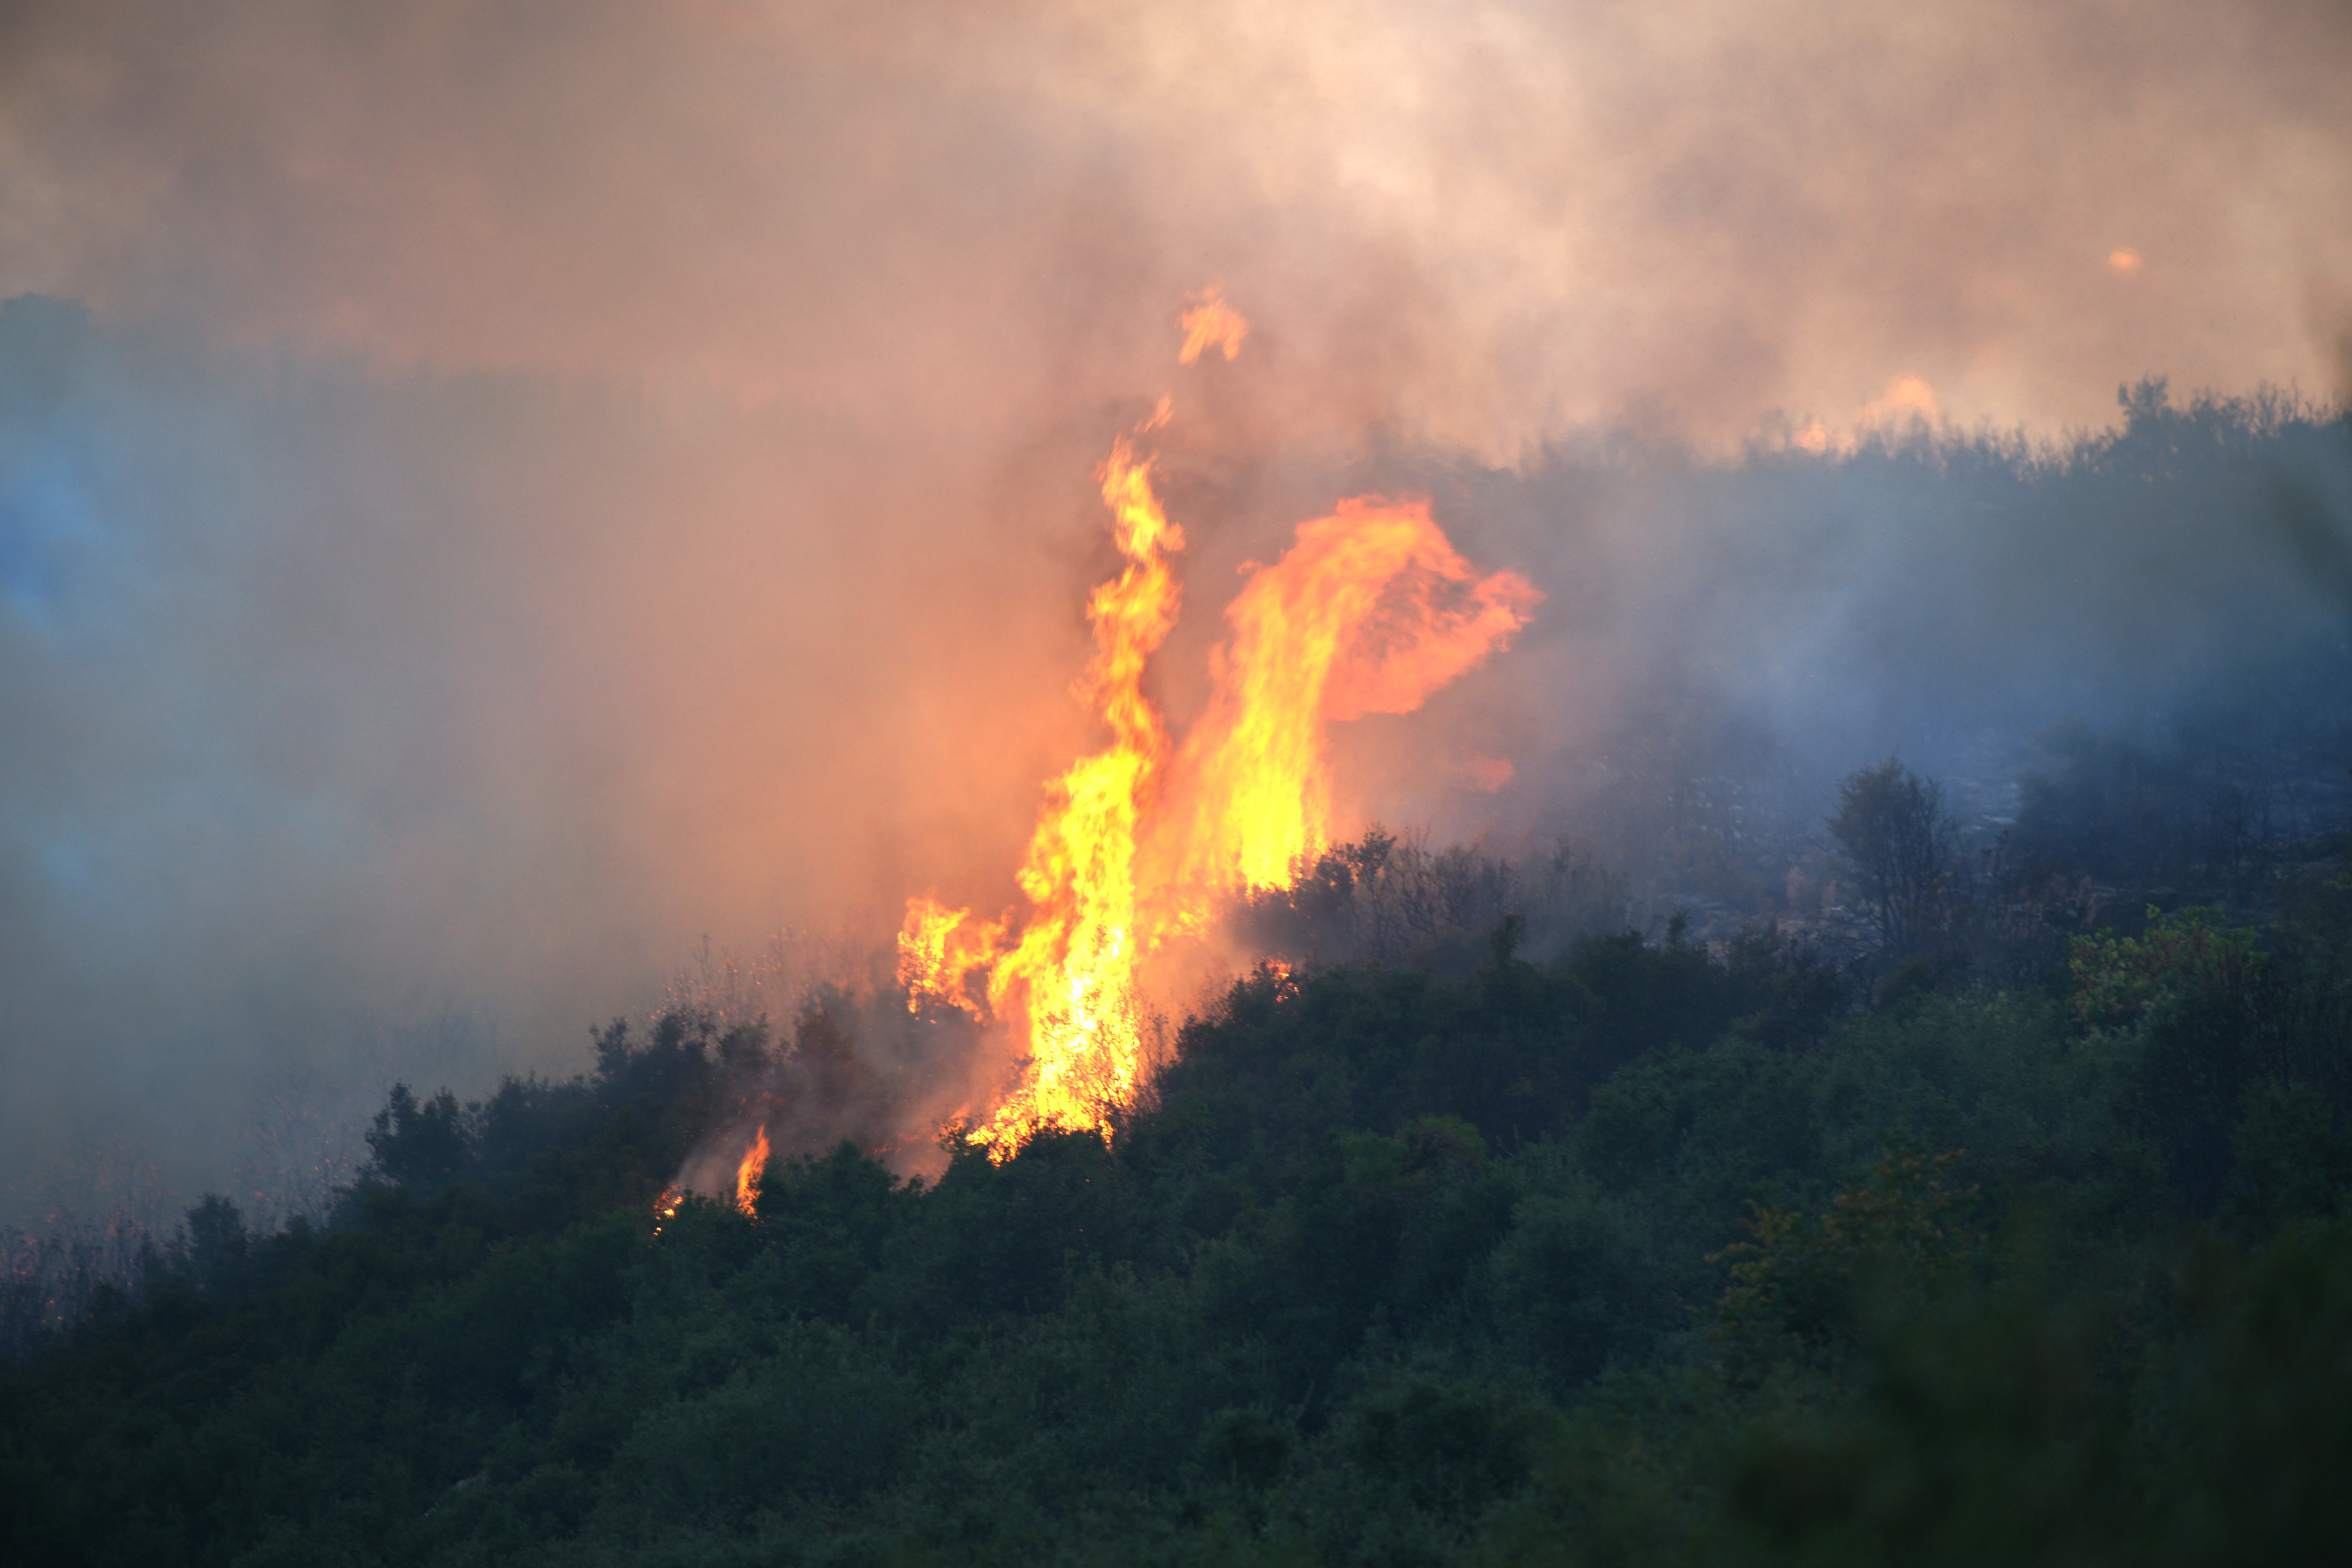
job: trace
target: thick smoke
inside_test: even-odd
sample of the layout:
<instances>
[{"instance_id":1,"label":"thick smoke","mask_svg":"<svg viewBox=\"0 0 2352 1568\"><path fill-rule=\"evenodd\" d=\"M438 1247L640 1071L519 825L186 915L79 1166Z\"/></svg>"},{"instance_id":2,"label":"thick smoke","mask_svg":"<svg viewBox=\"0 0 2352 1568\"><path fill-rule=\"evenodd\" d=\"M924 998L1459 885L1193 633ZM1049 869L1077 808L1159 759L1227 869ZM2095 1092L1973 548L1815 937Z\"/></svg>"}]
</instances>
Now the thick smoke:
<instances>
[{"instance_id":1,"label":"thick smoke","mask_svg":"<svg viewBox=\"0 0 2352 1568\"><path fill-rule=\"evenodd\" d=\"M2272 773L2258 788L2285 834L2343 825L2352 742L2352 427L2338 412L2279 397L2167 401L2160 385L2128 387L2121 430L2051 447L1911 426L1841 457L1760 446L1735 461L1706 461L1675 447L1567 445L1517 472L1423 472L1450 511L1481 520L1492 547L1526 562L1556 599L1504 667L1475 674L1444 701L1449 752L1394 734L1375 755L1422 792L1421 816L1455 830L1562 828L1618 848L1629 871L1650 868L1660 896L1675 892L1675 850L1744 839L1762 870L1817 847L1838 777L1891 753L1955 785L1963 819L1996 830L2017 816L2016 784L2096 734L2161 755L2196 751ZM1514 776L1473 816L1444 803L1444 773L1487 753L1514 763Z\"/></svg>"},{"instance_id":2,"label":"thick smoke","mask_svg":"<svg viewBox=\"0 0 2352 1568\"><path fill-rule=\"evenodd\" d=\"M1962 421L2103 422L2108 387L2154 369L2186 385L2326 384L2352 222L2351 25L2329 0L2231 6L2112 4L1432 5L1366 0L1255 5L591 4L105 4L16 7L5 36L8 287L83 297L109 314L168 314L247 342L330 344L434 368L539 367L687 383L916 429L1038 430L1041 414L1150 384L1169 300L1213 277L1283 342L1273 399L1287 426L1350 438L1370 416L1486 450L1628 412L1736 438L1767 408L1835 417L1916 376Z\"/></svg>"},{"instance_id":3,"label":"thick smoke","mask_svg":"<svg viewBox=\"0 0 2352 1568\"><path fill-rule=\"evenodd\" d=\"M500 1067L576 1068L589 1022L649 1005L702 935L750 953L780 927L855 923L932 884L1001 905L1043 781L1091 741L1067 685L1085 661L1084 588L1109 564L1089 475L1109 437L1171 392L1168 500L1191 536L1188 617L1162 660L1165 705L1189 719L1234 570L1354 489L1422 491L1481 568L1527 570L1551 598L1525 642L1412 719L1366 721L1340 742L1358 811L1446 835L1601 823L1621 744L1753 747L1783 759L1791 800L1886 749L1954 770L1996 729L2138 712L2326 641L2347 497L2338 460L2314 455L2217 535L2211 509L2168 496L2153 541L2117 517L2055 543L2000 504L2004 478L1922 479L1927 460L1834 454L1866 409L2057 434L2116 420L2115 386L2161 372L2179 388L2340 385L2352 237L2352 27L2333 5L1465 5L521 4L94 4L0 9L0 1178L21 1184L75 1144L152 1149L169 1186L223 1182L234 1130L257 1103L364 1101L392 1075L478 1085ZM1172 318L1184 293L1214 280L1257 325L1240 361L1177 368Z\"/></svg>"}]
</instances>

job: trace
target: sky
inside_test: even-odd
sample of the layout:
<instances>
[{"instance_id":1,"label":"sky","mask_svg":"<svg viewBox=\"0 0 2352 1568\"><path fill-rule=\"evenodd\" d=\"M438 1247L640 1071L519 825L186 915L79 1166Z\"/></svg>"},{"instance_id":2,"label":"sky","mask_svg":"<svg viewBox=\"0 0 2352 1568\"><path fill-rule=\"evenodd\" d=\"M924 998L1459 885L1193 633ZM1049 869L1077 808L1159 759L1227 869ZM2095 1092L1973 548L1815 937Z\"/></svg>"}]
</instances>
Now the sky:
<instances>
[{"instance_id":1,"label":"sky","mask_svg":"<svg viewBox=\"0 0 2352 1568\"><path fill-rule=\"evenodd\" d=\"M257 1105L378 1093L385 1078L579 1068L589 1024L649 1005L704 939L750 952L788 927L814 944L923 889L1000 893L1047 778L1092 741L1069 686L1086 659L1085 590L1112 566L1092 473L1110 438L1171 397L1162 462L1193 608L1166 657L1171 712L1195 705L1226 584L1391 454L1511 475L1609 431L1735 461L1761 443L1827 450L1902 418L2053 439L2114 422L2119 383L2332 396L2352 384L2352 26L2337 3L1413 4L625 3L0 4L0 1182L20 1195L92 1150L139 1150L173 1191L209 1182ZM1558 650L1600 582L1670 618L1722 551L1635 507L1604 534L1551 534L1461 500L1440 517L1481 567L1528 569L1559 621L1516 687L1505 656L1461 710L1504 716L1523 757L1564 758L1613 699ZM1241 358L1177 365L1177 311L1213 283L1254 323ZM1466 748L1398 806L1472 831L1490 796Z\"/></svg>"}]
</instances>

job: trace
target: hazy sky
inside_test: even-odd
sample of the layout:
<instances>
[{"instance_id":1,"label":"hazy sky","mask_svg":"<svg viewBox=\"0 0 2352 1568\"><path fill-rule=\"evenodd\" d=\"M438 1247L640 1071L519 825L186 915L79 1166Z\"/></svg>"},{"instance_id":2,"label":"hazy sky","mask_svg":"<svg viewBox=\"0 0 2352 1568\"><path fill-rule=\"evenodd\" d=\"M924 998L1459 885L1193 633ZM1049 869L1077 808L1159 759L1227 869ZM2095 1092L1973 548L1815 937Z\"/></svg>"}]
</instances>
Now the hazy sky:
<instances>
[{"instance_id":1,"label":"hazy sky","mask_svg":"<svg viewBox=\"0 0 2352 1568\"><path fill-rule=\"evenodd\" d=\"M2334 392L2352 360L2352 20L2339 0L2269 4L1240 4L260 3L0 5L0 1142L7 1181L74 1138L140 1142L195 1181L215 1146L188 1131L289 1070L352 1074L448 1009L495 1021L502 1059L571 1068L588 1020L638 1005L704 931L730 943L1004 875L1045 778L1088 740L1067 685L1084 661L1083 588L1108 565L1090 472L1109 437L1169 392L1171 504L1192 536L1192 614L1165 678L1178 709L1235 565L1324 509L1369 437L1502 464L1598 424L1677 434L1711 450L1898 408L2049 432L2109 422L2119 381ZM1176 310L1213 281L1255 323L1240 362L1176 367Z\"/></svg>"}]
</instances>

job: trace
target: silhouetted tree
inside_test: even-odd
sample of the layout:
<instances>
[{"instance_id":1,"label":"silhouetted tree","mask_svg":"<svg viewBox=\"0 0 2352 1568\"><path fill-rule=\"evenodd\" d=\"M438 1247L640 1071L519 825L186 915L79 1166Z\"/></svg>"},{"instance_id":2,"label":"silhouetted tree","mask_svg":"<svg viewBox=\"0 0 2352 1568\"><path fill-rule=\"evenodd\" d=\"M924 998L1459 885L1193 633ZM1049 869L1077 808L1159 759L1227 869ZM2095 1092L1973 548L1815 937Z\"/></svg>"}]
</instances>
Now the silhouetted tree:
<instances>
[{"instance_id":1,"label":"silhouetted tree","mask_svg":"<svg viewBox=\"0 0 2352 1568\"><path fill-rule=\"evenodd\" d=\"M1958 830L1944 805L1941 785L1914 774L1892 755L1881 764L1853 773L1840 785L1838 812L1827 822L1847 872L1855 881L1887 952L1899 954L1913 951L1936 921L1944 901Z\"/></svg>"},{"instance_id":2,"label":"silhouetted tree","mask_svg":"<svg viewBox=\"0 0 2352 1568\"><path fill-rule=\"evenodd\" d=\"M430 1100L420 1100L405 1083L396 1083L364 1138L373 1154L372 1173L386 1184L408 1187L420 1194L433 1192L468 1174L471 1161L466 1114L452 1092L445 1088Z\"/></svg>"},{"instance_id":3,"label":"silhouetted tree","mask_svg":"<svg viewBox=\"0 0 2352 1568\"><path fill-rule=\"evenodd\" d=\"M184 1220L184 1260L190 1280L208 1295L224 1296L235 1293L242 1284L247 1265L251 1241L237 1205L225 1197L208 1193L198 1205L187 1210Z\"/></svg>"}]
</instances>

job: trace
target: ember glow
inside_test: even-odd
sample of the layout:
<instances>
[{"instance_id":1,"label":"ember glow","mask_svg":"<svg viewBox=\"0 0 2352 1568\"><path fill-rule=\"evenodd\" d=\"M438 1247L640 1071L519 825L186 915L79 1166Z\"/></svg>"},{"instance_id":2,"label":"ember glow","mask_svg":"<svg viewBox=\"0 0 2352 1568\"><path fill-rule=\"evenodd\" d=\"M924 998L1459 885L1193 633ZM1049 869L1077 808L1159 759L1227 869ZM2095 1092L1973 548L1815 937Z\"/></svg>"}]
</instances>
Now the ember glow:
<instances>
[{"instance_id":1,"label":"ember glow","mask_svg":"<svg viewBox=\"0 0 2352 1568\"><path fill-rule=\"evenodd\" d=\"M1507 642L1543 595L1516 573L1478 576L1433 523L1425 501L1357 498L1297 528L1294 545L1272 566L1256 565L1226 614L1233 636L1211 654L1214 697L1178 752L1143 684L1147 663L1175 626L1181 594L1166 556L1184 544L1152 489L1151 462L1121 436L1098 473L1125 568L1089 602L1097 647L1083 688L1112 739L1055 781L1017 879L1032 907L1024 919L990 921L923 895L910 900L899 938L899 977L911 1010L945 1005L1003 1026L1023 1044L1019 1081L972 1125L971 1138L1003 1158L1043 1129L1095 1130L1134 1097L1142 1066L1136 977L1139 961L1174 938L1201 931L1220 895L1240 888L1287 885L1300 859L1331 838L1336 826L1325 726L1368 713L1404 713ZM1234 359L1249 323L1212 289L1182 314L1182 363L1213 343ZM1136 437L1166 424L1171 408L1165 399Z\"/></svg>"}]
</instances>

